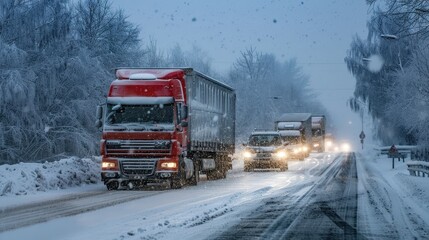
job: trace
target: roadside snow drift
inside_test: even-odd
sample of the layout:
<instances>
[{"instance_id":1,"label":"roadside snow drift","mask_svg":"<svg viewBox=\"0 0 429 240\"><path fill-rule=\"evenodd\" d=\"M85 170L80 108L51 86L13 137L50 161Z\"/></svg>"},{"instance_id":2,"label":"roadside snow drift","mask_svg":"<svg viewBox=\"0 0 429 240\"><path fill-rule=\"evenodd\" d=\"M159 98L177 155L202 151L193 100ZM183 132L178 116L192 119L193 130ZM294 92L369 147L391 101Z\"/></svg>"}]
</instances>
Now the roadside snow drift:
<instances>
[{"instance_id":1,"label":"roadside snow drift","mask_svg":"<svg viewBox=\"0 0 429 240\"><path fill-rule=\"evenodd\" d=\"M63 159L58 161L41 163L22 163L11 165L0 165L0 196L15 195L26 195L40 191L44 192L50 190L64 189L67 188L100 182L100 158L82 158L72 157L67 159Z\"/></svg>"}]
</instances>

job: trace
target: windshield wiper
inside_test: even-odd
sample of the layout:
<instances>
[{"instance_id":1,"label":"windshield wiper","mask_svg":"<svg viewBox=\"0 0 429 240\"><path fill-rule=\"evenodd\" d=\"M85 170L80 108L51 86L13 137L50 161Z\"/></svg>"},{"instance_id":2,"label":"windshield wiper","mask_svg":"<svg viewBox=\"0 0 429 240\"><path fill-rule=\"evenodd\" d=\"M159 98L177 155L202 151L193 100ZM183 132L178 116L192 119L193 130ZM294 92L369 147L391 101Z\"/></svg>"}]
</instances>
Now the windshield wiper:
<instances>
[{"instance_id":1,"label":"windshield wiper","mask_svg":"<svg viewBox=\"0 0 429 240\"><path fill-rule=\"evenodd\" d=\"M141 131L147 130L147 127L142 125L143 124L137 123L125 123L121 125L127 127L128 130ZM132 127L132 129L128 128L131 127Z\"/></svg>"},{"instance_id":2,"label":"windshield wiper","mask_svg":"<svg viewBox=\"0 0 429 240\"><path fill-rule=\"evenodd\" d=\"M128 129L128 128L124 126L112 125L106 125L106 130L122 131L124 131Z\"/></svg>"}]
</instances>

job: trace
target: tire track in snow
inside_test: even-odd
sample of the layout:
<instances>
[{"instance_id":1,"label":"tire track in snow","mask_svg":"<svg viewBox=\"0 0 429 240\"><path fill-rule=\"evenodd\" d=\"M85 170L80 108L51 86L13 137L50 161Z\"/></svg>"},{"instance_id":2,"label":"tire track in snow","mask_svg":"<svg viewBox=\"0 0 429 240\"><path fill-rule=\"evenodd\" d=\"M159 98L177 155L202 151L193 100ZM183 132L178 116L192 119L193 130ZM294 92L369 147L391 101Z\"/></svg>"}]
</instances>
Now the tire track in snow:
<instances>
[{"instance_id":1,"label":"tire track in snow","mask_svg":"<svg viewBox=\"0 0 429 240\"><path fill-rule=\"evenodd\" d=\"M0 212L0 232L2 232L35 224L48 221L57 218L76 215L82 213L95 210L138 199L163 193L158 191L104 191L102 192L97 192L73 195L68 197L31 204L7 209L5 209Z\"/></svg>"},{"instance_id":2,"label":"tire track in snow","mask_svg":"<svg viewBox=\"0 0 429 240\"><path fill-rule=\"evenodd\" d=\"M313 174L319 177L320 182L311 181L285 188L284 195L277 197L272 197L264 199L265 204L254 210L251 214L246 217L241 219L240 223L232 227L225 232L217 236L213 237L213 239L280 239L284 238L285 229L287 229L304 210L306 205L309 203L316 191L321 186L326 185L339 170L342 155L338 155L328 167L321 169ZM312 166L310 170L315 172L316 166Z\"/></svg>"}]
</instances>

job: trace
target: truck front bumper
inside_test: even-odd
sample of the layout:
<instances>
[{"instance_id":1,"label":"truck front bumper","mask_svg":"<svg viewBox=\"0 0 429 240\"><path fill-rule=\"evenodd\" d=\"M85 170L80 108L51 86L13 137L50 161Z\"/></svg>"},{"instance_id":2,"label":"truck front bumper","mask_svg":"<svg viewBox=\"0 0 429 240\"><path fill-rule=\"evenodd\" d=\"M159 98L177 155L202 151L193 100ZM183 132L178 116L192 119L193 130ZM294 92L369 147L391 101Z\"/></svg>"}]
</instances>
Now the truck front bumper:
<instances>
[{"instance_id":1,"label":"truck front bumper","mask_svg":"<svg viewBox=\"0 0 429 240\"><path fill-rule=\"evenodd\" d=\"M103 161L110 161L108 162L116 161L117 165L116 168L102 169L101 174L101 178L105 185L109 186L109 184L117 184L118 188L126 187L131 182L135 185L162 184L169 182L171 178L177 174L178 158L167 158L155 159L141 158L137 159L123 158L103 158ZM171 163L175 163L174 166L169 168L161 167L161 164L166 162Z\"/></svg>"},{"instance_id":2,"label":"truck front bumper","mask_svg":"<svg viewBox=\"0 0 429 240\"><path fill-rule=\"evenodd\" d=\"M264 169L277 168L284 168L284 166L288 164L288 161L285 159L268 159L270 160L265 159L261 160L255 159L253 160L245 160L244 163L245 167L253 169L258 168Z\"/></svg>"}]
</instances>

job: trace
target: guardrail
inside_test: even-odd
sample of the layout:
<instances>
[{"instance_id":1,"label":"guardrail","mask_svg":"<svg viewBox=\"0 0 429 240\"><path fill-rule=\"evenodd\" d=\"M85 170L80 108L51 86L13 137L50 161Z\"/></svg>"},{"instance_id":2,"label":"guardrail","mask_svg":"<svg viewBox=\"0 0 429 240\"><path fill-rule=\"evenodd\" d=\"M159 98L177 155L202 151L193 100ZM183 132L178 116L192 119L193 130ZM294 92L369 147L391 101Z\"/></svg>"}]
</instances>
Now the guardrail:
<instances>
[{"instance_id":1,"label":"guardrail","mask_svg":"<svg viewBox=\"0 0 429 240\"><path fill-rule=\"evenodd\" d=\"M411 176L420 176L424 177L427 175L429 178L429 162L421 161L409 161L408 163L407 161L408 170Z\"/></svg>"}]
</instances>

